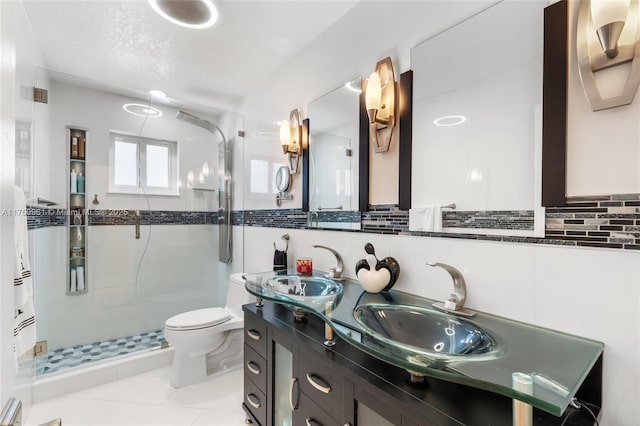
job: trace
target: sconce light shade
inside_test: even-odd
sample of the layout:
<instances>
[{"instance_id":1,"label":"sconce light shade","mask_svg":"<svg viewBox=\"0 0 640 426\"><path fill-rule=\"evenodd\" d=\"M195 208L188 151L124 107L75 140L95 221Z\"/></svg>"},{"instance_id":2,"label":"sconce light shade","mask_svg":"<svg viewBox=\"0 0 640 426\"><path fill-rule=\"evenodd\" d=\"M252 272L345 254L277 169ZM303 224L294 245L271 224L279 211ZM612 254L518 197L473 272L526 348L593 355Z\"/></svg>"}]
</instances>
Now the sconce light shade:
<instances>
[{"instance_id":1,"label":"sconce light shade","mask_svg":"<svg viewBox=\"0 0 640 426\"><path fill-rule=\"evenodd\" d=\"M288 120L282 120L280 126L280 140L284 155L288 153L290 138L290 131L289 124Z\"/></svg>"},{"instance_id":2,"label":"sconce light shade","mask_svg":"<svg viewBox=\"0 0 640 426\"><path fill-rule=\"evenodd\" d=\"M375 152L383 152L388 151L396 122L396 112L397 96L396 85L393 66L391 58L387 57L377 63L375 72L371 74L367 83L365 98L367 112L369 117L372 140Z\"/></svg>"},{"instance_id":3,"label":"sconce light shade","mask_svg":"<svg viewBox=\"0 0 640 426\"><path fill-rule=\"evenodd\" d=\"M294 109L290 114L289 120L282 120L280 126L280 140L283 151L284 154L288 156L289 162L289 166L291 174L296 174L298 171L299 156L301 151L302 133L302 127L298 110Z\"/></svg>"},{"instance_id":4,"label":"sconce light shade","mask_svg":"<svg viewBox=\"0 0 640 426\"><path fill-rule=\"evenodd\" d=\"M375 123L377 112L381 107L382 88L379 74L376 72L372 72L368 80L366 95L366 107L369 117L370 123L373 124Z\"/></svg>"},{"instance_id":5,"label":"sconce light shade","mask_svg":"<svg viewBox=\"0 0 640 426\"><path fill-rule=\"evenodd\" d=\"M576 38L577 53L580 76L585 93L591 106L594 111L630 104L640 84L640 25L638 0L581 0L579 7ZM629 63L626 82L619 84L621 88L613 96L603 97L597 84L615 86L616 76L604 75L598 80L595 74L606 69Z\"/></svg>"},{"instance_id":6,"label":"sconce light shade","mask_svg":"<svg viewBox=\"0 0 640 426\"><path fill-rule=\"evenodd\" d=\"M618 53L617 45L623 30L629 9L630 4L630 0L591 0L591 18L599 39L602 48L609 59L614 58Z\"/></svg>"}]
</instances>

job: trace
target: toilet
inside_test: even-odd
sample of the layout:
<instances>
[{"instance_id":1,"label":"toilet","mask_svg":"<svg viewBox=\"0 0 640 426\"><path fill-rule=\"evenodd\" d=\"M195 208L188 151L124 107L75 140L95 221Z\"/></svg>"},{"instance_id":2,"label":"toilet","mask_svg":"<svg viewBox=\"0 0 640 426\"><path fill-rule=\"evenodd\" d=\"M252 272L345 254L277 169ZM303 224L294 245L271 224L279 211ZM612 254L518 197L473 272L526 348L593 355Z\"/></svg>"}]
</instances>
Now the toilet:
<instances>
[{"instance_id":1,"label":"toilet","mask_svg":"<svg viewBox=\"0 0 640 426\"><path fill-rule=\"evenodd\" d=\"M244 320L241 306L252 301L251 295L245 290L242 273L237 273L230 276L225 308L216 307L194 310L176 315L166 320L164 327L164 336L168 343L175 348L170 381L171 386L175 388L183 387L205 379L209 375L226 368L242 363L243 353L243 334Z\"/></svg>"}]
</instances>

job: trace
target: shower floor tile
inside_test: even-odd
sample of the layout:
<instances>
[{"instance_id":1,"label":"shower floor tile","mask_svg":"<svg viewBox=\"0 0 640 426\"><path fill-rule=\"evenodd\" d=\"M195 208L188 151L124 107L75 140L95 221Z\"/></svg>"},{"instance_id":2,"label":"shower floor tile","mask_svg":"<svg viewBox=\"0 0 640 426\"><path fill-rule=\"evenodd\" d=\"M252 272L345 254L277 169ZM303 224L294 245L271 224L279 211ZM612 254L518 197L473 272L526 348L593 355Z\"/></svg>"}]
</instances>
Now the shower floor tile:
<instances>
[{"instance_id":1,"label":"shower floor tile","mask_svg":"<svg viewBox=\"0 0 640 426\"><path fill-rule=\"evenodd\" d=\"M76 345L72 347L59 348L51 351L48 355L36 358L36 375L41 375L53 373L68 368L76 367L83 364L99 361L118 356L126 355L135 352L160 346L164 339L162 330L156 330L139 334L81 345Z\"/></svg>"}]
</instances>

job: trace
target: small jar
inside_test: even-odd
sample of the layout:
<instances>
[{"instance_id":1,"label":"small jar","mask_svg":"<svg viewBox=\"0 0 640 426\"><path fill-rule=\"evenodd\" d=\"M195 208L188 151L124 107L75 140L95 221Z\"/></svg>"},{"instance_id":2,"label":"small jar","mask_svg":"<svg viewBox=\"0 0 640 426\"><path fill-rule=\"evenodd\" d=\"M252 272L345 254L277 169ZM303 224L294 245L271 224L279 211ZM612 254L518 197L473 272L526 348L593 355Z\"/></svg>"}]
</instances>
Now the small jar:
<instances>
[{"instance_id":1,"label":"small jar","mask_svg":"<svg viewBox=\"0 0 640 426\"><path fill-rule=\"evenodd\" d=\"M298 258L296 261L296 269L298 274L307 275L311 275L313 270L312 263L312 259L308 257L304 257L302 258Z\"/></svg>"}]
</instances>

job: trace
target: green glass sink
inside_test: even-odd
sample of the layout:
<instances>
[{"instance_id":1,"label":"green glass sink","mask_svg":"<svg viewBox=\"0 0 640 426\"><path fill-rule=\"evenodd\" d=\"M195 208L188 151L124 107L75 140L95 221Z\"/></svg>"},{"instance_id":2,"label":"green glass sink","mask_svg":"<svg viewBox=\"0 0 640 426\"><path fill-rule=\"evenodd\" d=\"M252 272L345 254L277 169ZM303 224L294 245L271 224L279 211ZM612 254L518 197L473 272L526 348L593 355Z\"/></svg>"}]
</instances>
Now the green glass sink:
<instances>
[{"instance_id":1,"label":"green glass sink","mask_svg":"<svg viewBox=\"0 0 640 426\"><path fill-rule=\"evenodd\" d=\"M308 307L318 311L324 311L327 302L335 303L341 296L343 292L343 285L340 283L331 279L315 276L289 275L274 276L265 281L262 285L264 291L274 293L281 299L290 300L301 306L298 306L293 310L300 313L306 311L303 307Z\"/></svg>"},{"instance_id":2,"label":"green glass sink","mask_svg":"<svg viewBox=\"0 0 640 426\"><path fill-rule=\"evenodd\" d=\"M366 333L377 340L398 348L404 352L408 361L414 364L438 368L455 361L476 361L492 359L499 355L498 345L491 334L471 321L429 309L409 305L365 304L355 307L353 314L355 319Z\"/></svg>"}]
</instances>

